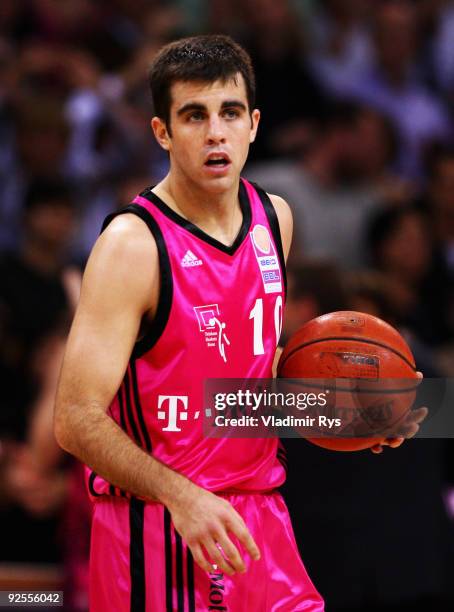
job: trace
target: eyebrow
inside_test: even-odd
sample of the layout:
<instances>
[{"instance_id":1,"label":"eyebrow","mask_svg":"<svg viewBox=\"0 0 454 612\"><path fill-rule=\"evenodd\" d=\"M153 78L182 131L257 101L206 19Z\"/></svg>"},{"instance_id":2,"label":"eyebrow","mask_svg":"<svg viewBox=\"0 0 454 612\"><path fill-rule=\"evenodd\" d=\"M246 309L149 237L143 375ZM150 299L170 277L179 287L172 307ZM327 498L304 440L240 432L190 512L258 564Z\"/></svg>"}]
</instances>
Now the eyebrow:
<instances>
[{"instance_id":1,"label":"eyebrow","mask_svg":"<svg viewBox=\"0 0 454 612\"><path fill-rule=\"evenodd\" d=\"M201 111L206 111L207 107L203 104L192 102L188 102L180 108L177 112L177 116L180 116L188 112ZM247 109L246 105L242 101L238 100L228 100L223 102L221 106L221 110L225 110L227 108L238 108L246 111Z\"/></svg>"}]
</instances>

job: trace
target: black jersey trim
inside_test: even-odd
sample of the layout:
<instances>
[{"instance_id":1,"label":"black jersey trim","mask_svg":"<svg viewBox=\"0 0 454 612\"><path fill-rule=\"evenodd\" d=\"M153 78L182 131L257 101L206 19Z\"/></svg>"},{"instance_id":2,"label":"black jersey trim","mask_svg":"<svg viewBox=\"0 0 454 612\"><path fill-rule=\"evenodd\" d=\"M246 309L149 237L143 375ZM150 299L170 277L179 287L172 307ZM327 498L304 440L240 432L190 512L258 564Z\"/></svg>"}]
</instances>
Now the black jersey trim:
<instances>
[{"instance_id":1,"label":"black jersey trim","mask_svg":"<svg viewBox=\"0 0 454 612\"><path fill-rule=\"evenodd\" d=\"M122 384L117 394L119 403L120 423L123 430L127 433L127 427L126 423L125 410L122 394L123 388L124 390L124 385Z\"/></svg>"},{"instance_id":2,"label":"black jersey trim","mask_svg":"<svg viewBox=\"0 0 454 612\"><path fill-rule=\"evenodd\" d=\"M100 493L99 493L95 490L94 485L95 480L98 475L93 471L91 471L91 473L89 477L88 487L90 492L93 497L101 497L104 495Z\"/></svg>"},{"instance_id":3,"label":"black jersey trim","mask_svg":"<svg viewBox=\"0 0 454 612\"><path fill-rule=\"evenodd\" d=\"M131 360L131 364L132 384L134 401L138 420L144 442L145 442L145 448L150 454L152 450L152 445L150 436L144 419L143 412L140 400L139 388L138 386L136 365L134 360Z\"/></svg>"},{"instance_id":4,"label":"black jersey trim","mask_svg":"<svg viewBox=\"0 0 454 612\"><path fill-rule=\"evenodd\" d=\"M178 612L184 612L184 599L183 556L183 546L182 539L179 533L174 529L176 548L176 575L177 597L177 608Z\"/></svg>"},{"instance_id":5,"label":"black jersey trim","mask_svg":"<svg viewBox=\"0 0 454 612\"><path fill-rule=\"evenodd\" d=\"M152 203L166 216L171 220L201 240L209 244L215 248L229 255L233 256L242 244L250 229L252 218L251 205L244 182L240 179L239 192L238 196L243 217L240 229L232 245L228 246L214 238L170 208L163 200L152 191L153 187L149 187L139 195Z\"/></svg>"},{"instance_id":6,"label":"black jersey trim","mask_svg":"<svg viewBox=\"0 0 454 612\"><path fill-rule=\"evenodd\" d=\"M139 447L143 448L143 444L134 415L131 399L130 383L129 376L129 370L127 370L124 378L123 382L125 389L125 394L127 411L130 427L136 443Z\"/></svg>"},{"instance_id":7,"label":"black jersey trim","mask_svg":"<svg viewBox=\"0 0 454 612\"><path fill-rule=\"evenodd\" d=\"M186 546L187 564L187 577L188 599L188 606L189 612L195 612L195 601L194 578L194 562L192 554L190 549Z\"/></svg>"},{"instance_id":8,"label":"black jersey trim","mask_svg":"<svg viewBox=\"0 0 454 612\"><path fill-rule=\"evenodd\" d=\"M135 204L131 204L105 218L101 231L103 231L115 217L121 214L131 213L137 215L146 223L156 242L158 252L160 276L160 292L156 314L145 335L137 341L133 349L131 357L137 359L153 348L161 336L167 324L170 314L173 297L173 284L170 260L166 244L161 230L158 224L151 214L142 206Z\"/></svg>"},{"instance_id":9,"label":"black jersey trim","mask_svg":"<svg viewBox=\"0 0 454 612\"><path fill-rule=\"evenodd\" d=\"M133 497L130 501L129 521L130 525L130 575L131 581L130 608L131 612L145 612L145 564L144 541L144 502Z\"/></svg>"},{"instance_id":10,"label":"black jersey trim","mask_svg":"<svg viewBox=\"0 0 454 612\"><path fill-rule=\"evenodd\" d=\"M166 591L166 612L173 612L173 600L172 570L173 566L172 557L171 524L170 513L166 507L164 507L164 524L165 546L165 569Z\"/></svg>"},{"instance_id":11,"label":"black jersey trim","mask_svg":"<svg viewBox=\"0 0 454 612\"><path fill-rule=\"evenodd\" d=\"M280 227L278 218L274 207L267 193L259 186L252 181L251 184L257 193L262 203L277 249L282 272L284 280L285 298L287 295L287 282L286 265L283 248Z\"/></svg>"}]
</instances>

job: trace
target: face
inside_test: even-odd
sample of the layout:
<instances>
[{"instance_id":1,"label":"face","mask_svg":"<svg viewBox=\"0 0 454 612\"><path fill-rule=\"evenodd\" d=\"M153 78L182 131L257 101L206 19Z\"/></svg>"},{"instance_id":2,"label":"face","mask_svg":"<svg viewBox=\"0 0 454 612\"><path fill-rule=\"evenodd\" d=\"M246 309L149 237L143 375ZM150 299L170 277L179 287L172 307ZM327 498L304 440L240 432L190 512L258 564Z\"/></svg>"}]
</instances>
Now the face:
<instances>
[{"instance_id":1,"label":"face","mask_svg":"<svg viewBox=\"0 0 454 612\"><path fill-rule=\"evenodd\" d=\"M171 172L176 179L194 188L211 193L219 193L226 192L237 185L240 173L246 161L250 144L254 141L260 116L259 110L249 111L245 84L242 75L238 75L225 83L218 81L210 84L197 82L176 82L171 89L171 103L170 116L171 136L161 118L153 117L152 128L159 143L170 155Z\"/></svg>"}]
</instances>

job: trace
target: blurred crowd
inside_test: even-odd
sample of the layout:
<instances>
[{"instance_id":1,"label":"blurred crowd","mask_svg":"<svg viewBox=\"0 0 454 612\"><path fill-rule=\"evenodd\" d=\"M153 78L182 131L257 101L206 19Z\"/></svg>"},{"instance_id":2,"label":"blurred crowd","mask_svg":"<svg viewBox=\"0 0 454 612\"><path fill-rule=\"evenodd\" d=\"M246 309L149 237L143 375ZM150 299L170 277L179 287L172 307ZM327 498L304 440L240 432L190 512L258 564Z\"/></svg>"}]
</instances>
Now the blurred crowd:
<instances>
[{"instance_id":1,"label":"blurred crowd","mask_svg":"<svg viewBox=\"0 0 454 612\"><path fill-rule=\"evenodd\" d=\"M244 174L270 192L286 197L294 212L295 234L289 265L289 296L284 331L286 337L305 321L326 311L352 309L375 314L395 325L411 344L419 369L430 376L454 376L454 1L444 0L0 0L0 380L2 388L0 419L0 519L12 526L2 542L0 561L63 563L68 609L86 610L89 507L84 494L80 467L59 450L52 436L53 398L65 339L78 298L82 269L106 214L127 203L142 189L160 180L167 172L169 160L153 139L148 123L153 113L147 80L147 67L161 45L181 36L207 32L229 33L251 53L257 78L257 106L263 114L260 129ZM371 474L384 496L395 495L402 514L412 513L411 532L426 527L420 553L437 577L430 582L426 571L417 578L417 594L396 588L364 563L360 573L349 573L351 581L363 579L363 589L344 587L351 595L329 609L367 610L408 601L445 601L449 551L440 551L453 538L441 498L453 472L448 443L422 440L409 443L377 468L380 457L338 457L316 448L303 451L289 443L289 452L300 471L306 460L317 467L320 508L290 474L288 493L303 557L321 590L334 598L342 587L329 578L315 541L305 549L306 525L326 518L326 528L332 529L328 506L340 526L372 491L336 490L343 478L333 479L333 469L352 471L368 482ZM340 560L359 523L352 523L344 541L335 543ZM402 533L389 514L385 521L396 547ZM326 498L326 480L335 481L336 497ZM370 538L364 523L356 540ZM366 553L355 548L356 562ZM329 538L322 542L329 555ZM352 500L343 508L340 498Z\"/></svg>"}]
</instances>

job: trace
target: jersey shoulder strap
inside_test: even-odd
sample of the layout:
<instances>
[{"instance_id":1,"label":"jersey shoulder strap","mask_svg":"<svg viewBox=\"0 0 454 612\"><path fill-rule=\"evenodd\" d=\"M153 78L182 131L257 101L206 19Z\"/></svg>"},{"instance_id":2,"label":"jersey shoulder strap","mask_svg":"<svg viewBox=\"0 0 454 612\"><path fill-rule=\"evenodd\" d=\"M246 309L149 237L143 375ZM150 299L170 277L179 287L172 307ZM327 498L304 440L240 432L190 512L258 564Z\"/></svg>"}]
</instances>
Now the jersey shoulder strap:
<instances>
[{"instance_id":1,"label":"jersey shoulder strap","mask_svg":"<svg viewBox=\"0 0 454 612\"><path fill-rule=\"evenodd\" d=\"M145 207L135 204L130 204L108 215L102 225L101 234L113 219L122 214L132 213L141 218L146 224L154 238L157 246L159 263L160 279L160 288L157 311L155 316L145 335L137 341L134 347L131 359L137 359L153 348L165 329L170 313L173 296L173 281L170 260L168 251L161 228L156 220Z\"/></svg>"}]
</instances>

